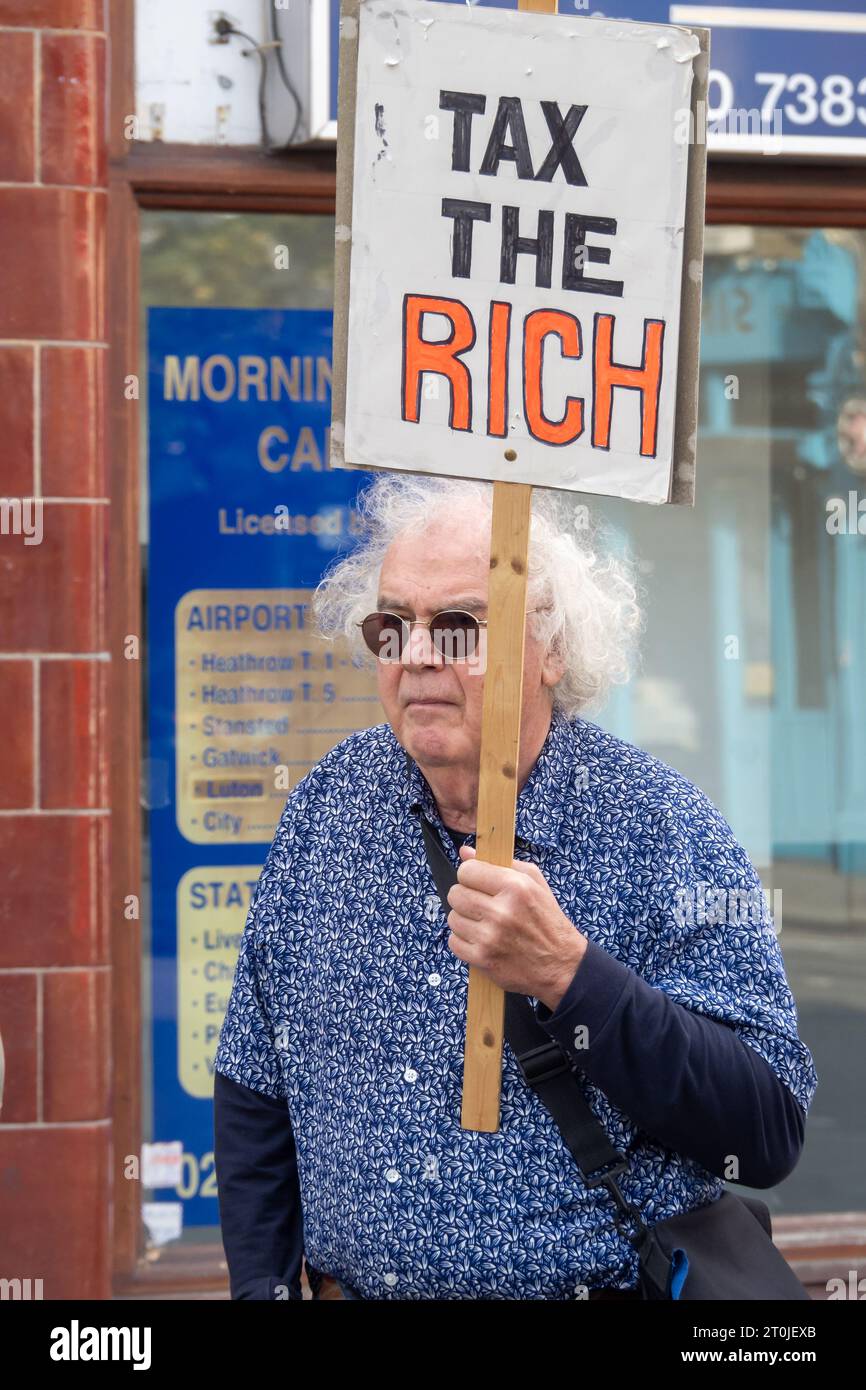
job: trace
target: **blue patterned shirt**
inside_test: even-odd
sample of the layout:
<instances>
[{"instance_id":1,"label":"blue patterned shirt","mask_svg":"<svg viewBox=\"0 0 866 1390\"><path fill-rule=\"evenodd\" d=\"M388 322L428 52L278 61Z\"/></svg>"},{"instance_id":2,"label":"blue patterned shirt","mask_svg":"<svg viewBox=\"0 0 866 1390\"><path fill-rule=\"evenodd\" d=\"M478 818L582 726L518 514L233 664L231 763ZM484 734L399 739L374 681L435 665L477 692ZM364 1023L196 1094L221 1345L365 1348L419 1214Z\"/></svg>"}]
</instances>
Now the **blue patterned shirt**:
<instances>
[{"instance_id":1,"label":"blue patterned shirt","mask_svg":"<svg viewBox=\"0 0 866 1390\"><path fill-rule=\"evenodd\" d=\"M350 736L327 754L290 794L254 895L215 1061L215 1071L263 1097L285 1100L295 1141L306 1260L371 1299L572 1299L586 1286L634 1287L638 1256L615 1227L613 1202L605 1187L587 1188L549 1113L526 1083L507 1043L504 1047L500 1129L491 1134L462 1129L460 1119L468 967L448 947L449 928L429 871L416 807L432 821L452 862L460 862L426 780L386 723ZM537 1017L569 1055L585 1098L630 1166L619 1186L649 1224L705 1204L722 1193L722 1175L760 1186L775 1183L793 1166L817 1080L810 1051L798 1037L796 1010L757 874L722 816L697 787L663 763L590 722L554 713L545 745L518 797L515 855L538 864L563 910L590 942L571 987L553 1014L535 1000ZM761 1150L786 1129L785 1154Z\"/></svg>"}]
</instances>

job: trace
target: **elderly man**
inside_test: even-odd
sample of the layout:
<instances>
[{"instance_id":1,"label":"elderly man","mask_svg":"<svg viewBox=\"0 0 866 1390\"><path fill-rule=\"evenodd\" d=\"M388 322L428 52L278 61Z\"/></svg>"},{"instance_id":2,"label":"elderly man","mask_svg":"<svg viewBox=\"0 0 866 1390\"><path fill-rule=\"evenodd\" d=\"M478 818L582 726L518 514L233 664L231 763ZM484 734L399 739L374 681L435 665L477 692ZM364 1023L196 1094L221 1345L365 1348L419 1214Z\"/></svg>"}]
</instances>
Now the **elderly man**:
<instances>
[{"instance_id":1,"label":"elderly man","mask_svg":"<svg viewBox=\"0 0 866 1390\"><path fill-rule=\"evenodd\" d=\"M371 651L388 722L349 736L326 755L290 794L251 905L215 1064L215 1149L223 1235L234 1298L299 1298L301 1264L337 1279L345 1296L369 1299L563 1299L634 1294L639 1267L606 1187L588 1187L548 1112L505 1045L499 1132L481 1133L460 1128L468 966L484 971L502 988L528 997L548 1035L561 1046L590 1107L629 1166L619 1186L649 1225L715 1200L726 1177L760 1189L780 1182L796 1165L817 1080L755 871L720 813L688 779L577 713L625 674L639 613L623 565L597 554L572 522L563 495L535 492L531 538L515 850L511 868L497 868L474 859L489 558L490 484L382 474L363 501L367 537L323 582L315 599L323 632L360 638ZM419 817L426 817L458 872L447 917L434 890Z\"/></svg>"}]
</instances>

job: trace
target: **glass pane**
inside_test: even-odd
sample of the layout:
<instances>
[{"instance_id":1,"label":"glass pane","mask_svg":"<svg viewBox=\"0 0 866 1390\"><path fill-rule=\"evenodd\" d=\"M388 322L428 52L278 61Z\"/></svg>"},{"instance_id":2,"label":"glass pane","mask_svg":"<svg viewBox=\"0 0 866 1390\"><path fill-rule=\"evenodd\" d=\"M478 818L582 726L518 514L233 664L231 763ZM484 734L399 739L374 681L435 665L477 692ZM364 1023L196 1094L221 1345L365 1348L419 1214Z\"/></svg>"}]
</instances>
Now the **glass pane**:
<instances>
[{"instance_id":1,"label":"glass pane","mask_svg":"<svg viewBox=\"0 0 866 1390\"><path fill-rule=\"evenodd\" d=\"M145 1059L144 1138L181 1147L181 1172L145 1177L145 1224L154 1242L219 1239L212 1133L212 1063L249 901L288 792L311 765L346 734L383 718L372 678L312 632L307 606L312 589L336 551L351 544L355 494L368 475L327 469L330 410L333 218L159 211L142 214L142 361L149 363L143 447L142 548L146 619L144 808L146 955L143 1054Z\"/></svg>"},{"instance_id":2,"label":"glass pane","mask_svg":"<svg viewBox=\"0 0 866 1390\"><path fill-rule=\"evenodd\" d=\"M790 1212L863 1209L866 1130L856 1069L866 1050L866 722L862 713L866 699L866 389L863 353L866 232L736 226L707 228L701 354L701 417L696 507L658 511L605 500L595 508L640 560L648 619L641 672L602 715L599 721L676 766L715 799L762 874L799 1013L801 1036L813 1052L819 1079L801 1162L786 1183L760 1195L776 1210Z\"/></svg>"}]
</instances>

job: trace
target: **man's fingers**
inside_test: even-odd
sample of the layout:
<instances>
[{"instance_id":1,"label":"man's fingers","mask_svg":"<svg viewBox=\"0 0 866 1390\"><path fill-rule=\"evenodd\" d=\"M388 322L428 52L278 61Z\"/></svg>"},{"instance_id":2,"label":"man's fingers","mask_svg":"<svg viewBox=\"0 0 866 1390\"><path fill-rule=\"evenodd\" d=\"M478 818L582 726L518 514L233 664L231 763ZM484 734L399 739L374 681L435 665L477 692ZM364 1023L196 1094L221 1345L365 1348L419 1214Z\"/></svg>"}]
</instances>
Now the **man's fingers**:
<instances>
[{"instance_id":1,"label":"man's fingers","mask_svg":"<svg viewBox=\"0 0 866 1390\"><path fill-rule=\"evenodd\" d=\"M478 947L453 931L448 941L449 948L456 957L465 963L471 965L478 964Z\"/></svg>"},{"instance_id":2,"label":"man's fingers","mask_svg":"<svg viewBox=\"0 0 866 1390\"><path fill-rule=\"evenodd\" d=\"M450 888L447 897L447 901L452 908L463 916L471 920L479 921L483 919L486 903L486 895L474 891L459 882Z\"/></svg>"},{"instance_id":3,"label":"man's fingers","mask_svg":"<svg viewBox=\"0 0 866 1390\"><path fill-rule=\"evenodd\" d=\"M453 934L468 940L477 938L479 923L475 920L465 917L453 909L447 916L447 923Z\"/></svg>"},{"instance_id":4,"label":"man's fingers","mask_svg":"<svg viewBox=\"0 0 866 1390\"><path fill-rule=\"evenodd\" d=\"M508 876L513 873L530 878L536 882L546 882L537 866L530 862L514 859L509 867L493 865L475 857L463 859L458 869L458 882L479 891L492 895L508 887Z\"/></svg>"},{"instance_id":5,"label":"man's fingers","mask_svg":"<svg viewBox=\"0 0 866 1390\"><path fill-rule=\"evenodd\" d=\"M453 937L460 941L465 948L475 951L482 950L489 944L490 938L489 928L473 919L467 918L453 910L448 916L447 922Z\"/></svg>"},{"instance_id":6,"label":"man's fingers","mask_svg":"<svg viewBox=\"0 0 866 1390\"><path fill-rule=\"evenodd\" d=\"M504 890L508 885L511 869L487 863L476 858L469 860L464 860L459 867L457 872L459 884L491 896Z\"/></svg>"}]
</instances>

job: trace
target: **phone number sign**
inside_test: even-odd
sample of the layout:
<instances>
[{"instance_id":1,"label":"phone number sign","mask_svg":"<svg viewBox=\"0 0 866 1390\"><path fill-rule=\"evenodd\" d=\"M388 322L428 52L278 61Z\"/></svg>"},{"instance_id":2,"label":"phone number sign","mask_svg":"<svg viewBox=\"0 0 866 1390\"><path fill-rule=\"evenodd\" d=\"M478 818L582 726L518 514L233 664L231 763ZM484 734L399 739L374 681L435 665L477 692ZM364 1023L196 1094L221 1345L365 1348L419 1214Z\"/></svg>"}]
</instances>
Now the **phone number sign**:
<instances>
[{"instance_id":1,"label":"phone number sign","mask_svg":"<svg viewBox=\"0 0 866 1390\"><path fill-rule=\"evenodd\" d=\"M709 149L774 154L866 154L866 17L858 1L857 10L834 2L824 10L797 7L682 4L665 5L672 23L705 25L711 29L711 66L706 117L706 136Z\"/></svg>"},{"instance_id":2,"label":"phone number sign","mask_svg":"<svg viewBox=\"0 0 866 1390\"><path fill-rule=\"evenodd\" d=\"M706 119L693 138L705 139L710 150L750 153L829 156L866 153L866 4L860 0L750 0L731 0L726 4L675 3L668 0L559 0L559 15L592 16L705 27L711 30L711 65ZM330 0L331 50L331 119L336 122L336 66L340 0ZM517 9L517 0L469 0L473 8Z\"/></svg>"}]
</instances>

